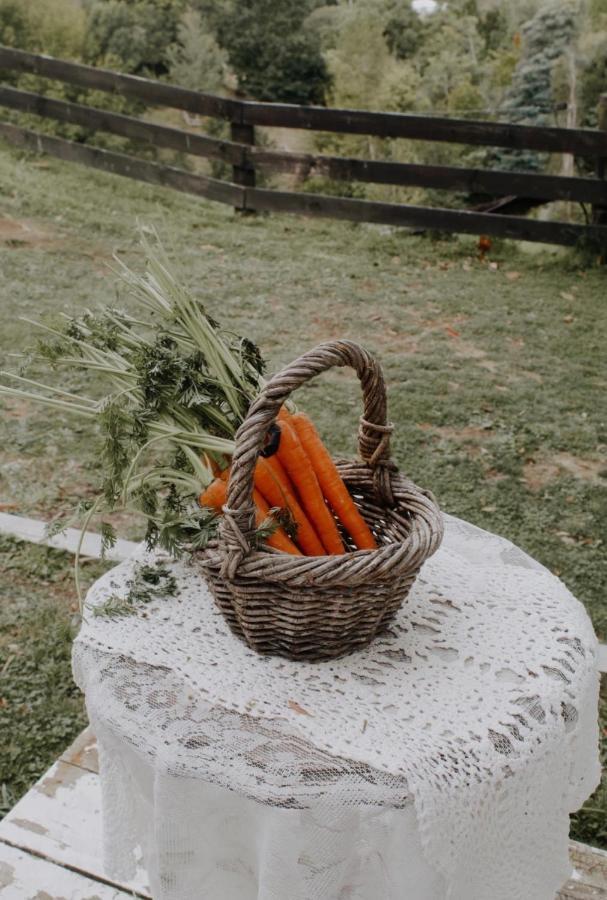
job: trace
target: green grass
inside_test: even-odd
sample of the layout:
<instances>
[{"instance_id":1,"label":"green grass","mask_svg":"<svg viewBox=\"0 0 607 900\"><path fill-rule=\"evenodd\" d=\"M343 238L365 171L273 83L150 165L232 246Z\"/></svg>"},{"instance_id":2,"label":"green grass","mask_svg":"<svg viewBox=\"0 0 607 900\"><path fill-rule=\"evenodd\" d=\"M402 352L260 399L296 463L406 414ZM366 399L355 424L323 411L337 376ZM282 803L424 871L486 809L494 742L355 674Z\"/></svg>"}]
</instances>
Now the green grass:
<instances>
[{"instance_id":1,"label":"green grass","mask_svg":"<svg viewBox=\"0 0 607 900\"><path fill-rule=\"evenodd\" d=\"M14 541L0 536L0 570L3 574L0 584L0 816L8 811L16 801L58 756L87 723L82 698L71 677L70 651L77 607L71 561L66 554L47 548ZM103 572L104 566L98 562L84 566L88 583Z\"/></svg>"},{"instance_id":2,"label":"green grass","mask_svg":"<svg viewBox=\"0 0 607 900\"><path fill-rule=\"evenodd\" d=\"M210 313L258 342L272 370L324 339L346 336L361 341L381 357L389 384L391 417L395 422L394 457L417 482L434 490L444 509L513 540L556 573L586 605L600 637L607 639L605 528L607 524L607 468L605 271L585 266L569 252L495 244L487 262L477 260L475 238L435 241L384 228L287 217L237 217L230 209L165 190L52 161L20 157L7 149L0 151L0 263L3 329L0 338L0 364L15 369L12 353L32 344L31 329L18 318L81 310L115 299L115 280L106 267L117 250L134 268L143 265L135 228L136 218L156 226L181 278L206 300ZM24 404L9 404L2 421L0 503L14 504L14 512L46 518L77 499L92 495L99 474L98 443L86 427ZM328 443L337 453L352 452L361 396L351 373L334 372L302 391L299 399L319 424ZM141 534L140 523L128 516L117 521L125 537ZM39 230L33 241L16 230L15 221ZM78 377L69 376L71 390L79 387Z\"/></svg>"}]
</instances>

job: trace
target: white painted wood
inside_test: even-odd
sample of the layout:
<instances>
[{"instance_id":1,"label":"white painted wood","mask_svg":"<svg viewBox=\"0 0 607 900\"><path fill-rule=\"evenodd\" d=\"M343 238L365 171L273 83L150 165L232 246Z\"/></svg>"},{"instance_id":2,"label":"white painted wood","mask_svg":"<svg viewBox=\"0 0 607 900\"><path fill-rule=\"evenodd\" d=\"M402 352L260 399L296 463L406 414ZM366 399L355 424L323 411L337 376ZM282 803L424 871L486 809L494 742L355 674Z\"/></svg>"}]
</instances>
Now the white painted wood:
<instances>
[{"instance_id":1,"label":"white painted wood","mask_svg":"<svg viewBox=\"0 0 607 900\"><path fill-rule=\"evenodd\" d=\"M53 862L86 873L88 877L101 879L124 891L135 891L146 898L150 896L145 872L140 866L133 881L123 882L110 878L104 871L102 863L102 832L101 799L99 776L86 768L59 759L18 803L0 823L0 842L4 841L24 851L40 855ZM89 740L81 755L84 761L94 765L95 760Z\"/></svg>"},{"instance_id":2,"label":"white painted wood","mask_svg":"<svg viewBox=\"0 0 607 900\"><path fill-rule=\"evenodd\" d=\"M0 841L0 897L4 900L132 900L132 893L120 890L46 860L33 856L25 851L9 846Z\"/></svg>"},{"instance_id":3,"label":"white painted wood","mask_svg":"<svg viewBox=\"0 0 607 900\"><path fill-rule=\"evenodd\" d=\"M108 877L102 869L100 791L95 740L88 728L78 737L57 762L0 823L0 900L121 900L134 897L151 899L142 868L132 882L120 883ZM570 849L574 873L572 879L559 891L556 900L607 900L607 853L572 841Z\"/></svg>"},{"instance_id":4,"label":"white painted wood","mask_svg":"<svg viewBox=\"0 0 607 900\"><path fill-rule=\"evenodd\" d=\"M70 552L75 554L80 538L80 530L69 528L60 534L48 538L46 532L47 522L6 513L0 513L0 534L10 535L34 543L39 543ZM114 547L107 551L105 555L106 559L119 562L129 557L137 546L134 542L118 539ZM81 556L96 558L101 558L101 538L99 534L87 532L82 543Z\"/></svg>"},{"instance_id":5,"label":"white painted wood","mask_svg":"<svg viewBox=\"0 0 607 900\"><path fill-rule=\"evenodd\" d=\"M574 870L572 877L557 895L557 900L607 900L607 852L578 842L570 841L570 855Z\"/></svg>"},{"instance_id":6,"label":"white painted wood","mask_svg":"<svg viewBox=\"0 0 607 900\"><path fill-rule=\"evenodd\" d=\"M598 653L598 668L601 673L607 673L607 645L603 644L599 644Z\"/></svg>"}]
</instances>

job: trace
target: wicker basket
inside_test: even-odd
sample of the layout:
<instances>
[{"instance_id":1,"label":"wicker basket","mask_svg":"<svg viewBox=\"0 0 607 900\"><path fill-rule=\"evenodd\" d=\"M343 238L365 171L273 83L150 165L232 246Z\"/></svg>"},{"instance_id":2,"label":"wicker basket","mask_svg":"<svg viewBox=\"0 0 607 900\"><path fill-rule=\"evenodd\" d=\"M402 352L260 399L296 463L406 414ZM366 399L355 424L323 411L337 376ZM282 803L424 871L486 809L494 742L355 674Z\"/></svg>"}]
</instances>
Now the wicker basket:
<instances>
[{"instance_id":1,"label":"wicker basket","mask_svg":"<svg viewBox=\"0 0 607 900\"><path fill-rule=\"evenodd\" d=\"M438 548L443 534L442 515L432 495L402 476L388 456L391 427L386 420L387 405L384 381L380 366L361 346L349 341L332 341L309 351L273 377L253 404L237 434L226 507L220 525L219 539L200 552L200 560L206 568L215 599L233 631L258 653L281 655L296 660L320 660L334 658L366 646L390 621L404 601L423 562ZM252 499L254 465L282 404L293 390L330 367L352 365L360 379L364 398L364 414L360 421L359 446L362 462L336 460L340 473L377 540L378 550L351 551L342 556L298 557L254 546L251 540L255 527Z\"/></svg>"}]
</instances>

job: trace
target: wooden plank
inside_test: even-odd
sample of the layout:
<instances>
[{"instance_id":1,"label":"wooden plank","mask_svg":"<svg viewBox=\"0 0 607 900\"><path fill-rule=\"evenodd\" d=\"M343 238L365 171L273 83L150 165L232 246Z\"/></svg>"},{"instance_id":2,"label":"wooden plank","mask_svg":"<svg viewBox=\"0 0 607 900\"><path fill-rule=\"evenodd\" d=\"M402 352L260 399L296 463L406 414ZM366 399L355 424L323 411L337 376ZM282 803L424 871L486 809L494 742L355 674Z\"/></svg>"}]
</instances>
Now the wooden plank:
<instances>
[{"instance_id":1,"label":"wooden plank","mask_svg":"<svg viewBox=\"0 0 607 900\"><path fill-rule=\"evenodd\" d=\"M420 165L294 153L247 148L255 143L253 126L232 123L232 141L226 141L144 121L135 118L0 85L0 105L88 128L93 131L102 131L199 156L228 162L234 166L233 183L249 186L255 186L254 167L269 171L290 172L303 176L318 175L335 179L399 185L406 185L496 195L514 195L550 200L565 200L607 205L607 183L596 179L563 177L521 172L505 172L468 168Z\"/></svg>"},{"instance_id":2,"label":"wooden plank","mask_svg":"<svg viewBox=\"0 0 607 900\"><path fill-rule=\"evenodd\" d=\"M237 144L145 121L113 112L98 109L0 85L0 105L88 128L92 131L102 131L190 154L240 165L245 164L245 150Z\"/></svg>"},{"instance_id":3,"label":"wooden plank","mask_svg":"<svg viewBox=\"0 0 607 900\"><path fill-rule=\"evenodd\" d=\"M13 145L36 152L45 153L66 161L75 162L115 174L126 176L145 182L170 187L174 189L238 207L243 206L244 196L244 189L239 186L187 172L183 170L142 160L126 155L41 134L7 123L0 123L0 136Z\"/></svg>"},{"instance_id":4,"label":"wooden plank","mask_svg":"<svg viewBox=\"0 0 607 900\"><path fill-rule=\"evenodd\" d=\"M254 127L250 125L246 125L236 122L231 122L231 138L233 142L237 142L245 145L242 161L233 167L232 172L232 181L244 187L255 187L256 183L256 175L254 165L248 152L251 147L255 144L255 132ZM253 213L253 210L242 208L240 212L248 215Z\"/></svg>"},{"instance_id":5,"label":"wooden plank","mask_svg":"<svg viewBox=\"0 0 607 900\"><path fill-rule=\"evenodd\" d=\"M575 245L578 240L589 237L607 244L607 227L579 225L559 222L544 222L513 216L385 203L312 194L284 192L256 188L246 190L245 206L262 211L273 211L342 219L352 221L425 228L452 233L486 234L520 240L566 245Z\"/></svg>"},{"instance_id":6,"label":"wooden plank","mask_svg":"<svg viewBox=\"0 0 607 900\"><path fill-rule=\"evenodd\" d=\"M102 848L101 794L99 775L59 759L18 803L0 823L0 846L4 843L109 885L120 891L135 892L137 896L146 898L150 895L145 871L140 867L132 881L122 881L109 877L103 869Z\"/></svg>"},{"instance_id":7,"label":"wooden plank","mask_svg":"<svg viewBox=\"0 0 607 900\"><path fill-rule=\"evenodd\" d=\"M194 91L156 81L65 61L8 47L0 47L0 67L10 71L28 72L88 88L107 91L139 99L146 103L175 107L199 114L219 117L246 124L310 129L340 133L373 134L379 136L429 140L575 154L582 156L607 156L607 134L590 129L529 126L440 117L267 103L239 101Z\"/></svg>"},{"instance_id":8,"label":"wooden plank","mask_svg":"<svg viewBox=\"0 0 607 900\"><path fill-rule=\"evenodd\" d=\"M573 876L557 894L557 900L598 900L607 898L607 855L605 851L576 842L570 841L570 856L574 871Z\"/></svg>"},{"instance_id":9,"label":"wooden plank","mask_svg":"<svg viewBox=\"0 0 607 900\"><path fill-rule=\"evenodd\" d=\"M7 844L0 841L0 895L3 900L133 900L133 892L121 890Z\"/></svg>"},{"instance_id":10,"label":"wooden plank","mask_svg":"<svg viewBox=\"0 0 607 900\"><path fill-rule=\"evenodd\" d=\"M350 180L372 183L415 186L456 191L468 194L487 194L495 196L513 195L544 200L565 200L590 203L607 203L607 183L601 183L597 179L544 175L532 173L499 171L471 168L423 165L395 162L370 161L358 159L274 151L255 148L247 153L256 167L265 171L294 173L303 178L317 175L338 180Z\"/></svg>"},{"instance_id":11,"label":"wooden plank","mask_svg":"<svg viewBox=\"0 0 607 900\"><path fill-rule=\"evenodd\" d=\"M49 537L47 533L47 522L5 513L0 513L0 534L10 535L18 539L45 545L69 552L75 553L80 539L80 530L69 528L59 534ZM107 550L104 558L110 561L121 561L130 557L138 545L134 542L118 539L113 547ZM81 555L90 558L101 559L101 535L87 532L84 537L81 549Z\"/></svg>"},{"instance_id":12,"label":"wooden plank","mask_svg":"<svg viewBox=\"0 0 607 900\"><path fill-rule=\"evenodd\" d=\"M38 783L17 805L0 825L0 894L5 882L15 878L15 872L21 873L27 861L44 860L62 870L52 869L52 878L61 877L61 871L78 872L102 886L90 897L109 898L122 898L124 891L129 896L149 898L145 874L140 869L136 879L128 883L113 881L103 873L101 866L100 792L94 739L87 728ZM557 894L557 900L583 900L607 898L607 852L575 842L570 842L570 854L574 871L573 876ZM18 867L11 864L14 848L21 854ZM87 894L66 894L74 900L82 900ZM28 895L14 893L6 898L21 898ZM46 888L57 884L47 881ZM112 888L116 893L102 893Z\"/></svg>"},{"instance_id":13,"label":"wooden plank","mask_svg":"<svg viewBox=\"0 0 607 900\"><path fill-rule=\"evenodd\" d=\"M597 128L602 132L607 134L607 94L601 94L599 98L597 113ZM607 204L603 201L598 199L593 203L592 214L592 220L594 224L599 224L603 225L607 224ZM597 158L595 162L595 170L597 178L602 183L607 183L604 181L607 171L607 156L604 155Z\"/></svg>"},{"instance_id":14,"label":"wooden plank","mask_svg":"<svg viewBox=\"0 0 607 900\"><path fill-rule=\"evenodd\" d=\"M246 101L243 105L242 122L269 127L286 127L338 133L370 134L383 137L403 138L484 146L497 146L515 149L529 149L546 152L567 153L588 157L607 156L607 134L591 129L530 126L441 117L289 105Z\"/></svg>"},{"instance_id":15,"label":"wooden plank","mask_svg":"<svg viewBox=\"0 0 607 900\"><path fill-rule=\"evenodd\" d=\"M153 80L71 62L0 45L0 69L19 72L27 72L85 88L104 91L139 100L147 104L172 107L186 110L195 114L237 120L242 106L241 102L210 94L206 94Z\"/></svg>"},{"instance_id":16,"label":"wooden plank","mask_svg":"<svg viewBox=\"0 0 607 900\"><path fill-rule=\"evenodd\" d=\"M60 760L71 765L77 766L87 771L95 774L99 774L99 764L96 739L90 727L86 727L80 734L64 752L60 755Z\"/></svg>"}]
</instances>

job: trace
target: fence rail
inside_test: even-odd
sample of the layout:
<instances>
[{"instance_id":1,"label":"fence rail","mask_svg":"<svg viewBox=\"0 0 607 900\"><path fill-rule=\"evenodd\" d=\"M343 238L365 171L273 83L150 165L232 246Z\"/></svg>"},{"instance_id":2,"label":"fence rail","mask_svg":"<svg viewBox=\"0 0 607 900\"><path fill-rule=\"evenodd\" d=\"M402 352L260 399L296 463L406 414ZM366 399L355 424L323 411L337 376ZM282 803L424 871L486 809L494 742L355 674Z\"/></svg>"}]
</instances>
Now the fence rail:
<instances>
[{"instance_id":1,"label":"fence rail","mask_svg":"<svg viewBox=\"0 0 607 900\"><path fill-rule=\"evenodd\" d=\"M232 181L207 178L181 169L46 135L8 123L0 123L0 135L13 144L144 181L166 185L234 206L239 210L292 212L345 219L564 244L588 240L607 246L607 182L604 178L607 143L607 130L549 128L423 116L262 103L220 97L154 81L0 46L0 71L33 74L84 88L109 92L157 106L167 106L229 121L232 140L225 140L19 89L8 84L0 84L0 106L80 126L94 133L100 131L205 158L222 161L232 166ZM594 160L597 178L576 177L462 167L426 165L287 152L255 147L255 125L302 128L339 133L362 134L572 154ZM499 212L435 208L257 188L255 172L292 173L303 179L315 174L336 180L436 189L489 198L502 198ZM559 199L592 206L593 222L589 224L531 220L519 215L502 214Z\"/></svg>"}]
</instances>

